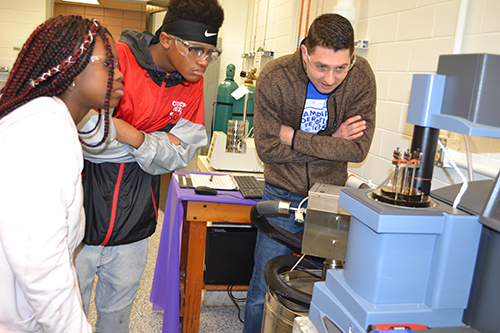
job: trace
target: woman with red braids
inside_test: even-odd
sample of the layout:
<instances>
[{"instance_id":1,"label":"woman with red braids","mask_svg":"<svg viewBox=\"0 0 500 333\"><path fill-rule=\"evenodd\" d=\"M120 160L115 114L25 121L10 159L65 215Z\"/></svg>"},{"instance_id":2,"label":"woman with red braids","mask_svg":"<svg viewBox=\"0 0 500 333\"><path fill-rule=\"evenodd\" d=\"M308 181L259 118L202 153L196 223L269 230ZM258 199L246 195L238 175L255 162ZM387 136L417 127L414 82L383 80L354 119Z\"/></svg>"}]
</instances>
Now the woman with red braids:
<instances>
[{"instance_id":1,"label":"woman with red braids","mask_svg":"<svg viewBox=\"0 0 500 333\"><path fill-rule=\"evenodd\" d=\"M115 107L123 95L122 74L119 70L115 45L108 31L96 21L73 16L60 16L48 20L36 28L23 46L0 98L0 208L0 332L93 332L83 310L76 272L73 262L73 252L84 236L85 223L81 177L83 166L82 150L76 126L91 108L102 108L106 114L110 108ZM105 130L105 136L98 141L105 142L107 134Z\"/></svg>"}]
</instances>

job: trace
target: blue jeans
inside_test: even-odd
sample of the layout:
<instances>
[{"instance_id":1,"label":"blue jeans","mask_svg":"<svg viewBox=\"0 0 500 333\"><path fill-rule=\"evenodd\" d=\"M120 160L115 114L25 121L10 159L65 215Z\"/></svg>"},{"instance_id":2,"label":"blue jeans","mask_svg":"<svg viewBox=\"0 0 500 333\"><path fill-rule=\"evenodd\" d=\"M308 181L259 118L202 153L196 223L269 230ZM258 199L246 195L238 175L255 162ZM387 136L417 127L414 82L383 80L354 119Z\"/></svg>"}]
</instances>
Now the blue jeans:
<instances>
[{"instance_id":1,"label":"blue jeans","mask_svg":"<svg viewBox=\"0 0 500 333\"><path fill-rule=\"evenodd\" d=\"M80 252L76 251L75 264L78 275L84 309L87 316L89 312L89 305L94 284L95 275L99 276L96 286L95 301L97 312L97 318L95 332L100 333L128 333L131 309L140 284L140 280L146 265L148 252L148 238L131 244L107 247L84 245Z\"/></svg>"},{"instance_id":2,"label":"blue jeans","mask_svg":"<svg viewBox=\"0 0 500 333\"><path fill-rule=\"evenodd\" d=\"M267 285L265 281L264 272L265 265L271 259L278 256L291 254L293 251L285 246L278 243L270 239L259 231L257 237L255 248L254 259L255 262L246 300L245 312L244 333L260 333L262 325L265 296L267 292ZM270 185L266 183L262 200L279 200L293 203L291 207L297 207L304 197ZM271 221L283 228L299 236L303 233L303 224L297 225L294 220L294 213L287 217L267 218ZM307 207L304 203L303 207Z\"/></svg>"}]
</instances>

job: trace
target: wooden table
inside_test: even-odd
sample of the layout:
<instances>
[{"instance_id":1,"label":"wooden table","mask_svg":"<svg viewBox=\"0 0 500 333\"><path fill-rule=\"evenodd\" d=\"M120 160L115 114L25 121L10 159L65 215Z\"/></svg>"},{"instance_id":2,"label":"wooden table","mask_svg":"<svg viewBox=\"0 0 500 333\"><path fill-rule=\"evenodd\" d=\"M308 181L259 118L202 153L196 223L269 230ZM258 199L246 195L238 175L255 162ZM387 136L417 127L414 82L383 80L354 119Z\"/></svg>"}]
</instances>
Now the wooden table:
<instances>
[{"instance_id":1,"label":"wooden table","mask_svg":"<svg viewBox=\"0 0 500 333\"><path fill-rule=\"evenodd\" d=\"M186 273L183 280L182 276L180 283L182 288L184 280L184 296L181 291L181 302L180 315L182 318L182 332L189 333L198 332L201 302L202 289L211 290L226 290L227 285L204 285L203 280L203 272L206 244L207 226L207 222L217 223L218 222L247 223L251 223L250 218L250 211L252 206L222 203L187 201L186 216L184 223L180 269ZM249 286L234 286L232 290L246 290Z\"/></svg>"},{"instance_id":2,"label":"wooden table","mask_svg":"<svg viewBox=\"0 0 500 333\"><path fill-rule=\"evenodd\" d=\"M219 191L217 196L203 196L195 194L193 190L180 188L176 179L172 176L167 202L151 294L151 301L153 305L153 310L164 310L163 333L179 333L179 318L182 325L182 333L196 333L199 329L199 320L201 304L202 289L213 290L225 290L228 286L222 285L204 285L203 274L207 229L207 222L218 223L250 223L250 211L253 205L260 200L244 199L239 191ZM245 290L248 286L235 286L234 290Z\"/></svg>"}]
</instances>

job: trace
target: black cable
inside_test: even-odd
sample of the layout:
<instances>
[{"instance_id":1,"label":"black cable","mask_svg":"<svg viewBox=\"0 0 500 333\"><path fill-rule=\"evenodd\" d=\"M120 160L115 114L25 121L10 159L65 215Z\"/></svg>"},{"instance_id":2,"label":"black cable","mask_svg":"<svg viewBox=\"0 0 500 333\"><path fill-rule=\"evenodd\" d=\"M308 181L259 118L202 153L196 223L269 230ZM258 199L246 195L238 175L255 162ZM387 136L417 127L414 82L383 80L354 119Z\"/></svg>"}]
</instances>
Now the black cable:
<instances>
[{"instance_id":1,"label":"black cable","mask_svg":"<svg viewBox=\"0 0 500 333\"><path fill-rule=\"evenodd\" d=\"M244 323L244 320L241 319L241 310L238 304L237 305L237 301L246 300L246 298L239 298L241 299L234 297L234 295L232 293L232 288L234 285L232 284L227 286L227 292L229 297L233 303L236 307L238 311L238 318L240 322Z\"/></svg>"},{"instance_id":2,"label":"black cable","mask_svg":"<svg viewBox=\"0 0 500 333\"><path fill-rule=\"evenodd\" d=\"M246 301L246 297L240 298L235 297L232 293L233 292L232 289L234 285L229 285L228 288L228 292L231 298L232 297L234 300L239 301Z\"/></svg>"}]
</instances>

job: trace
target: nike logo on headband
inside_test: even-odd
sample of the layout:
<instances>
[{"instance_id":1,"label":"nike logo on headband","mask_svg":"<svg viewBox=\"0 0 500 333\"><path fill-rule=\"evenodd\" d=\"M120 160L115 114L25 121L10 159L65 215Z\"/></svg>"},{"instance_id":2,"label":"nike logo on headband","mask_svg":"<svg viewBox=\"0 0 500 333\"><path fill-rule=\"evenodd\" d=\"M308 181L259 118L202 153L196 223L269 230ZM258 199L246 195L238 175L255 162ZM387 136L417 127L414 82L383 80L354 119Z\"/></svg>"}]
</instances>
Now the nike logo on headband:
<instances>
[{"instance_id":1,"label":"nike logo on headband","mask_svg":"<svg viewBox=\"0 0 500 333\"><path fill-rule=\"evenodd\" d=\"M217 33L209 33L208 30L205 30L204 34L207 38L217 35Z\"/></svg>"}]
</instances>

